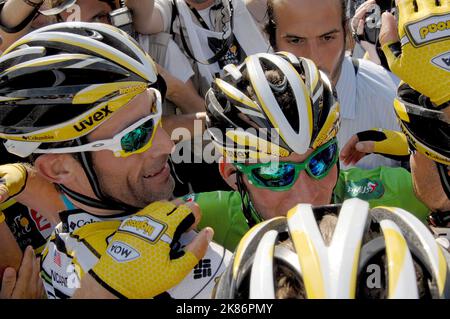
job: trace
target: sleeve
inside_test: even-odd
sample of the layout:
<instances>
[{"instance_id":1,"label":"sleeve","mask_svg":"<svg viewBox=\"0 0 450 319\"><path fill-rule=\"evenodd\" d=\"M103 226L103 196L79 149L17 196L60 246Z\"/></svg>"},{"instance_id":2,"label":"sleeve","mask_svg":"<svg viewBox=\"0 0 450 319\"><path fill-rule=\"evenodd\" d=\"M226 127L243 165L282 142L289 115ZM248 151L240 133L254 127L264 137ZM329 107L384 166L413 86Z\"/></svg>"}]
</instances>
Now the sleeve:
<instances>
[{"instance_id":1,"label":"sleeve","mask_svg":"<svg viewBox=\"0 0 450 319\"><path fill-rule=\"evenodd\" d=\"M170 39L168 44L166 57L165 58L164 66L168 71L168 72L174 76L178 79L185 83L195 74L187 58L181 51L177 44L171 39Z\"/></svg>"},{"instance_id":2,"label":"sleeve","mask_svg":"<svg viewBox=\"0 0 450 319\"><path fill-rule=\"evenodd\" d=\"M159 10L160 13L163 21L164 29L165 33L170 31L170 24L172 16L172 4L171 0L155 0L154 4L154 8Z\"/></svg>"},{"instance_id":3,"label":"sleeve","mask_svg":"<svg viewBox=\"0 0 450 319\"><path fill-rule=\"evenodd\" d=\"M398 124L393 105L393 102L397 94L397 87L400 82L399 78L392 73L386 70L382 67L373 63L374 62L360 60L360 70L358 74L366 84L365 92L367 92L368 100L372 102L372 106L374 109L375 115L379 122L381 128L392 130L400 131L400 128Z\"/></svg>"}]
</instances>

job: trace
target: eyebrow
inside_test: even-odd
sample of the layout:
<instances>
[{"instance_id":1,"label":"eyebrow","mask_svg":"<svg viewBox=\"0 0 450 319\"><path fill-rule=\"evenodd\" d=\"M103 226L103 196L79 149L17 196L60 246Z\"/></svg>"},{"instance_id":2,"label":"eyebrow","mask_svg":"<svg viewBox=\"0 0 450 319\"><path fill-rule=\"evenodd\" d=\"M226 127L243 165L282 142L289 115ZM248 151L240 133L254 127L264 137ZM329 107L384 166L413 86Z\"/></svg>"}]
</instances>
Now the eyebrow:
<instances>
[{"instance_id":1,"label":"eyebrow","mask_svg":"<svg viewBox=\"0 0 450 319\"><path fill-rule=\"evenodd\" d=\"M316 37L322 37L336 33L338 33L341 31L337 29L333 29L333 30L327 32ZM306 39L306 37L304 37L292 34L287 33L282 37L289 38L295 38Z\"/></svg>"}]
</instances>

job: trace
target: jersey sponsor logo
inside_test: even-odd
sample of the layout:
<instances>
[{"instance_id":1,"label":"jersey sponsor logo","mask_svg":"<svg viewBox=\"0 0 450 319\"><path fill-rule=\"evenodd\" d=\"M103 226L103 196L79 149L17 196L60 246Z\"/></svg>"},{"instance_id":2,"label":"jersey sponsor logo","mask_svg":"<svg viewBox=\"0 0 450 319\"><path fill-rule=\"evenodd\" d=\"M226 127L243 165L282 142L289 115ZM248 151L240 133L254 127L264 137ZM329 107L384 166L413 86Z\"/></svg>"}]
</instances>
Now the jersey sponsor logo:
<instances>
[{"instance_id":1,"label":"jersey sponsor logo","mask_svg":"<svg viewBox=\"0 0 450 319\"><path fill-rule=\"evenodd\" d=\"M48 229L51 229L51 225L49 221L39 213L36 211L32 209L30 209L30 215L35 223L39 231L44 231Z\"/></svg>"},{"instance_id":2,"label":"jersey sponsor logo","mask_svg":"<svg viewBox=\"0 0 450 319\"><path fill-rule=\"evenodd\" d=\"M119 241L116 241L111 244L110 244L108 249L107 252L112 258L118 262L127 262L133 260L134 260L140 257L140 253L137 250L130 246L124 243Z\"/></svg>"},{"instance_id":3,"label":"jersey sponsor logo","mask_svg":"<svg viewBox=\"0 0 450 319\"><path fill-rule=\"evenodd\" d=\"M211 277L212 275L212 271L211 260L209 259L201 259L198 264L194 267L193 272L193 278L196 279L201 279L207 277Z\"/></svg>"},{"instance_id":4,"label":"jersey sponsor logo","mask_svg":"<svg viewBox=\"0 0 450 319\"><path fill-rule=\"evenodd\" d=\"M431 61L434 65L440 68L450 72L450 51L447 52L438 56L434 57Z\"/></svg>"},{"instance_id":5,"label":"jersey sponsor logo","mask_svg":"<svg viewBox=\"0 0 450 319\"><path fill-rule=\"evenodd\" d=\"M349 181L346 186L346 198L358 198L364 200L376 199L381 197L384 193L384 187L381 181L376 179L371 179L366 178L356 181Z\"/></svg>"},{"instance_id":6,"label":"jersey sponsor logo","mask_svg":"<svg viewBox=\"0 0 450 319\"><path fill-rule=\"evenodd\" d=\"M118 230L119 231L129 233L136 236L140 237L152 243L157 242L167 229L167 225L159 222L155 220L148 216L133 216L123 221Z\"/></svg>"},{"instance_id":7,"label":"jersey sponsor logo","mask_svg":"<svg viewBox=\"0 0 450 319\"><path fill-rule=\"evenodd\" d=\"M71 231L73 231L84 226L85 225L101 221L99 218L93 217L92 215L81 213L83 214L78 214L70 215L68 218L68 223L70 232Z\"/></svg>"},{"instance_id":8,"label":"jersey sponsor logo","mask_svg":"<svg viewBox=\"0 0 450 319\"><path fill-rule=\"evenodd\" d=\"M191 194L185 195L183 198L184 201L187 202L195 202L197 199L197 195L193 193Z\"/></svg>"},{"instance_id":9,"label":"jersey sponsor logo","mask_svg":"<svg viewBox=\"0 0 450 319\"><path fill-rule=\"evenodd\" d=\"M51 270L51 274L52 282L60 285L66 288L68 288L68 276L67 276L60 274L52 269Z\"/></svg>"},{"instance_id":10,"label":"jersey sponsor logo","mask_svg":"<svg viewBox=\"0 0 450 319\"><path fill-rule=\"evenodd\" d=\"M81 132L88 128L92 127L93 126L98 122L102 121L103 120L109 115L113 113L113 111L109 110L108 105L86 118L74 125L73 127L76 131Z\"/></svg>"},{"instance_id":11,"label":"jersey sponsor logo","mask_svg":"<svg viewBox=\"0 0 450 319\"><path fill-rule=\"evenodd\" d=\"M52 135L34 136L28 136L24 135L23 137L22 135L22 139L28 141L32 141L49 140L53 140L55 137Z\"/></svg>"},{"instance_id":12,"label":"jersey sponsor logo","mask_svg":"<svg viewBox=\"0 0 450 319\"><path fill-rule=\"evenodd\" d=\"M420 21L411 23L405 26L405 29L408 35L408 37L414 46L421 46L426 44L430 42L438 41L446 39L450 39L450 14L447 13L443 15L435 15L428 18Z\"/></svg>"}]
</instances>

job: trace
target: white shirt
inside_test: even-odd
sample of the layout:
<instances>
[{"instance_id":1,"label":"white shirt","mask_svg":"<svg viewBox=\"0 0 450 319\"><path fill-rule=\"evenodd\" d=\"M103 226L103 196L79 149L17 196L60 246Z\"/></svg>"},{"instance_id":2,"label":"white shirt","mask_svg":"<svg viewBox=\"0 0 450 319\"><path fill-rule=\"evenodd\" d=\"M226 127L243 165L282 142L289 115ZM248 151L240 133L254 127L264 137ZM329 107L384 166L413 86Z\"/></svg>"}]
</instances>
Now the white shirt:
<instances>
[{"instance_id":1,"label":"white shirt","mask_svg":"<svg viewBox=\"0 0 450 319\"><path fill-rule=\"evenodd\" d=\"M186 57L182 52L176 43L171 39L168 42L165 57L165 61L155 61L162 65L169 73L178 79L185 83L194 75L194 72ZM142 48L146 49L150 47L151 43L151 36L143 34L139 34L138 41Z\"/></svg>"},{"instance_id":2,"label":"white shirt","mask_svg":"<svg viewBox=\"0 0 450 319\"><path fill-rule=\"evenodd\" d=\"M396 93L399 80L396 76L382 67L366 60L358 59L359 63L359 67L357 75L355 75L355 69L351 57L346 56L343 62L340 76L336 86L337 93L341 108L341 126L338 135L338 143L341 149L353 134L373 128L382 128L392 130L400 130L394 110L393 103ZM368 169L375 168L379 166L399 166L399 162L384 157L380 155L373 154L365 157L358 162L356 166L361 168ZM341 163L341 168L346 168L351 166L346 166Z\"/></svg>"}]
</instances>

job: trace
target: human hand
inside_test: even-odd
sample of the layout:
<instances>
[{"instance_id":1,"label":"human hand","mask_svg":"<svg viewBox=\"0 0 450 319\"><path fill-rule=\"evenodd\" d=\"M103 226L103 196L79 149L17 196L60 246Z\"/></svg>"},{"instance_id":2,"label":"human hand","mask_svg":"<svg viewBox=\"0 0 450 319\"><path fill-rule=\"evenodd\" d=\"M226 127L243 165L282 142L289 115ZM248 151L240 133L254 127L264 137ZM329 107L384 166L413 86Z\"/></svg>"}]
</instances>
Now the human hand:
<instances>
[{"instance_id":1,"label":"human hand","mask_svg":"<svg viewBox=\"0 0 450 319\"><path fill-rule=\"evenodd\" d=\"M441 0L438 6L435 0L398 0L398 25L393 15L385 12L382 16L382 24L380 34L380 42L391 71L417 91L430 98L432 102L439 106L450 100L450 49L450 0Z\"/></svg>"},{"instance_id":2,"label":"human hand","mask_svg":"<svg viewBox=\"0 0 450 319\"><path fill-rule=\"evenodd\" d=\"M123 296L129 298L151 298L164 292L181 282L205 254L209 243L212 239L213 231L209 228L202 230L184 250L180 251L175 249L181 234L195 227L199 220L200 211L196 204L183 205L177 206L169 202L155 202L148 206L138 213L129 217L122 222L114 236L112 236L106 252L90 272L91 276L99 279L113 290L117 296ZM125 256L117 253L125 249L130 253ZM118 272L121 276L115 276Z\"/></svg>"},{"instance_id":3,"label":"human hand","mask_svg":"<svg viewBox=\"0 0 450 319\"><path fill-rule=\"evenodd\" d=\"M382 155L388 158L400 161L409 159L409 150L406 137L403 133L395 131L380 129L373 129L361 132L360 132L352 136L342 149L340 153L340 159L344 165L354 165L362 158L367 155L373 153Z\"/></svg>"},{"instance_id":4,"label":"human hand","mask_svg":"<svg viewBox=\"0 0 450 319\"><path fill-rule=\"evenodd\" d=\"M44 295L44 289L42 280L40 276L40 262L39 258L36 258L32 247L28 246L25 251L18 273L13 267L6 268L3 275L0 293L0 299L41 299Z\"/></svg>"}]
</instances>

